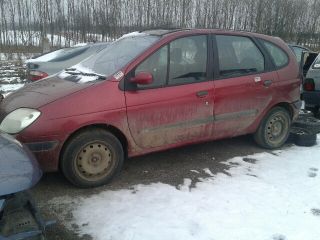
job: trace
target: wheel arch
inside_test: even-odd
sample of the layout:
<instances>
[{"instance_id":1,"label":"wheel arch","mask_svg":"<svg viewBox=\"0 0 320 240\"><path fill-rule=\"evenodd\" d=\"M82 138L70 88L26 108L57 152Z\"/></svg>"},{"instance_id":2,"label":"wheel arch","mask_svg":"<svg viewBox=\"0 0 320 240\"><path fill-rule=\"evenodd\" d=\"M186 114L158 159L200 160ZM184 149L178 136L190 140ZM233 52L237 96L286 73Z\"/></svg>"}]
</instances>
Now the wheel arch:
<instances>
[{"instance_id":1,"label":"wheel arch","mask_svg":"<svg viewBox=\"0 0 320 240\"><path fill-rule=\"evenodd\" d=\"M291 120L293 119L294 113L293 107L292 107L290 103L286 102L281 102L279 103L278 103L274 105L268 110L266 114L272 109L276 107L281 107L285 109L289 112Z\"/></svg>"},{"instance_id":2,"label":"wheel arch","mask_svg":"<svg viewBox=\"0 0 320 240\"><path fill-rule=\"evenodd\" d=\"M294 110L290 103L286 102L281 102L270 106L270 107L265 109L258 118L253 126L250 131L252 133L256 132L262 122L267 115L273 108L277 107L281 107L287 110L289 113L292 122L294 115Z\"/></svg>"},{"instance_id":3,"label":"wheel arch","mask_svg":"<svg viewBox=\"0 0 320 240\"><path fill-rule=\"evenodd\" d=\"M93 124L89 125L83 126L82 127L78 129L71 133L68 137L64 142L61 149L59 156L59 169L60 167L60 163L66 147L71 140L83 132L88 131L91 129L98 129L108 131L114 135L116 137L117 137L121 144L123 148L125 154L125 158L129 157L128 156L128 142L127 138L123 132L117 128L111 125L107 124Z\"/></svg>"}]
</instances>

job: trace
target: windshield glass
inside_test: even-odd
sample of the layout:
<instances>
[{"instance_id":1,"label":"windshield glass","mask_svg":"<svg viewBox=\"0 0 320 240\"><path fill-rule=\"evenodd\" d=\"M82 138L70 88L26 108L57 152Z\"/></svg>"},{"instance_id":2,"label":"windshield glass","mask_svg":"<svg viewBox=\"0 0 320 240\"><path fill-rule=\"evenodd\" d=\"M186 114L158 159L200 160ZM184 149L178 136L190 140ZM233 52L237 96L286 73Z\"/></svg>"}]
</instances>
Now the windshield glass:
<instances>
[{"instance_id":1,"label":"windshield glass","mask_svg":"<svg viewBox=\"0 0 320 240\"><path fill-rule=\"evenodd\" d=\"M120 69L130 62L145 50L159 40L160 36L153 36L141 33L134 35L129 35L125 37L120 38L116 41L109 45L108 47L97 54L85 60L77 65L73 66L73 68L78 69L86 69L93 73L107 77L115 73Z\"/></svg>"}]
</instances>

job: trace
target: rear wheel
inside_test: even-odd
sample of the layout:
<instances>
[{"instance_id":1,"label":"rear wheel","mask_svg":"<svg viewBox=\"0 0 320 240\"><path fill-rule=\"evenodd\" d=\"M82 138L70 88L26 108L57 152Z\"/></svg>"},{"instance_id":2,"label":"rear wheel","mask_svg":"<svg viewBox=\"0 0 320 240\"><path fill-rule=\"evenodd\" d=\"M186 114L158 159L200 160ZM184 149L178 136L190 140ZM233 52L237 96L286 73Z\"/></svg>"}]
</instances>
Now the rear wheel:
<instances>
[{"instance_id":1,"label":"rear wheel","mask_svg":"<svg viewBox=\"0 0 320 240\"><path fill-rule=\"evenodd\" d=\"M269 112L262 121L258 129L254 135L254 138L258 145L268 149L273 149L281 147L286 141L289 135L291 120L289 113L287 110L281 107L275 107L269 111Z\"/></svg>"},{"instance_id":2,"label":"rear wheel","mask_svg":"<svg viewBox=\"0 0 320 240\"><path fill-rule=\"evenodd\" d=\"M121 170L124 159L124 151L121 143L114 135L107 131L99 129L95 129L83 132L74 137L67 145L63 153L61 161L61 167L65 176L70 182L79 187L95 187L103 185L107 183Z\"/></svg>"}]
</instances>

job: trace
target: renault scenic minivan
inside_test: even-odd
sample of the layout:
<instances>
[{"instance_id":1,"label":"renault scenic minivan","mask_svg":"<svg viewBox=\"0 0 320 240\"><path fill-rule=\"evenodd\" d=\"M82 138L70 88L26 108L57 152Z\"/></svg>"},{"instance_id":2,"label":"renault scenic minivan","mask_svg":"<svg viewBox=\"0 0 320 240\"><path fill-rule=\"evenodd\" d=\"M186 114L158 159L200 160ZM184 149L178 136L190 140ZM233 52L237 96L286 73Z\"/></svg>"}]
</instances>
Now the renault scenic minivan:
<instances>
[{"instance_id":1,"label":"renault scenic minivan","mask_svg":"<svg viewBox=\"0 0 320 240\"><path fill-rule=\"evenodd\" d=\"M55 75L26 86L4 99L0 104L0 130L14 135L34 152L44 171L55 171L60 169L73 184L82 187L91 187L105 184L120 171L125 158L199 142L208 141L252 133L255 140L260 146L270 149L281 147L287 139L291 122L297 116L300 105L300 81L299 68L294 54L284 42L278 38L246 32L203 29L180 29L176 30L152 30L128 34L115 41L107 48L90 58Z\"/></svg>"}]
</instances>

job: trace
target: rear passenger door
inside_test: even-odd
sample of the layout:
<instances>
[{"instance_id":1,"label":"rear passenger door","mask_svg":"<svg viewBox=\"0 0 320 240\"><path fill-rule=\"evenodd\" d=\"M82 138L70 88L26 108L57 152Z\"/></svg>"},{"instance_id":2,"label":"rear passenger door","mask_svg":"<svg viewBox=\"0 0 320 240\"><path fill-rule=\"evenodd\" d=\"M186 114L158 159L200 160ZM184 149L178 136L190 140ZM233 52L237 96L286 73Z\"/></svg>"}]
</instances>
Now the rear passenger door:
<instances>
[{"instance_id":1,"label":"rear passenger door","mask_svg":"<svg viewBox=\"0 0 320 240\"><path fill-rule=\"evenodd\" d=\"M259 114L267 107L272 97L272 84L277 77L276 72L270 72L267 59L254 40L246 36L224 35L215 35L215 56L216 68L215 73L216 77L214 83L215 87L214 110L215 119L214 136L216 138L228 137L237 135L246 134L250 127L254 122Z\"/></svg>"}]
</instances>

